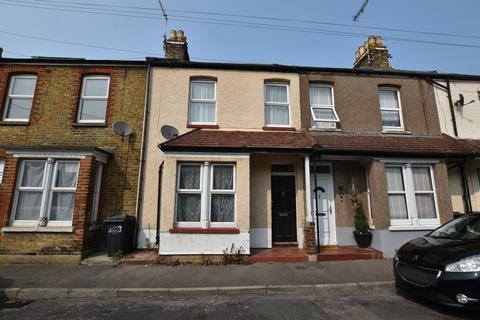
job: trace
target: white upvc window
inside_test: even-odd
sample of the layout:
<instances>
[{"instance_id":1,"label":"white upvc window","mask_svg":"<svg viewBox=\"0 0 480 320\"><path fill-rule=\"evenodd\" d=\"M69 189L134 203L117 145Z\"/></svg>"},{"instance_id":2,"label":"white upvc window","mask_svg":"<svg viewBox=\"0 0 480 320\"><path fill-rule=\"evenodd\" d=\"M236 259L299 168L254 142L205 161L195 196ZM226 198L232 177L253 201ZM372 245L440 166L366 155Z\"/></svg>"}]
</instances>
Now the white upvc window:
<instances>
[{"instance_id":1,"label":"white upvc window","mask_svg":"<svg viewBox=\"0 0 480 320\"><path fill-rule=\"evenodd\" d=\"M17 185L12 215L12 226L71 226L73 214L78 177L79 161L46 159L48 160L22 160L17 181Z\"/></svg>"},{"instance_id":2,"label":"white upvc window","mask_svg":"<svg viewBox=\"0 0 480 320\"><path fill-rule=\"evenodd\" d=\"M264 99L265 105L265 126L282 127L290 127L289 97L288 88L289 88L288 84L280 83L266 83L264 87L265 93Z\"/></svg>"},{"instance_id":3,"label":"white upvc window","mask_svg":"<svg viewBox=\"0 0 480 320\"><path fill-rule=\"evenodd\" d=\"M235 221L235 166L232 164L211 164L207 162L203 163L182 163L178 165L177 180L176 215L176 222L177 226L191 226L200 227L233 225Z\"/></svg>"},{"instance_id":4,"label":"white upvc window","mask_svg":"<svg viewBox=\"0 0 480 320\"><path fill-rule=\"evenodd\" d=\"M391 227L400 226L416 228L431 228L439 225L439 221L438 210L432 166L426 165L398 164L388 164L385 168L387 183L388 198L390 213Z\"/></svg>"},{"instance_id":5,"label":"white upvc window","mask_svg":"<svg viewBox=\"0 0 480 320\"><path fill-rule=\"evenodd\" d=\"M91 225L95 225L97 223L98 215L99 204L101 189L102 178L103 172L103 163L98 163L96 169L95 186L92 206L92 210Z\"/></svg>"},{"instance_id":6,"label":"white upvc window","mask_svg":"<svg viewBox=\"0 0 480 320\"><path fill-rule=\"evenodd\" d=\"M190 84L189 120L189 124L209 125L216 124L216 81L212 80L192 80Z\"/></svg>"},{"instance_id":7,"label":"white upvc window","mask_svg":"<svg viewBox=\"0 0 480 320\"><path fill-rule=\"evenodd\" d=\"M233 223L235 220L235 181L234 166L227 164L215 164L211 166L210 200L210 219L211 225L218 223Z\"/></svg>"},{"instance_id":8,"label":"white upvc window","mask_svg":"<svg viewBox=\"0 0 480 320\"><path fill-rule=\"evenodd\" d=\"M320 128L336 128L336 123L340 121L335 109L333 89L333 85L323 84L310 84L309 91L310 109L313 121L313 126Z\"/></svg>"},{"instance_id":9,"label":"white upvc window","mask_svg":"<svg viewBox=\"0 0 480 320\"><path fill-rule=\"evenodd\" d=\"M80 123L105 123L106 119L107 106L108 102L109 90L110 77L102 75L92 75L83 77L77 120Z\"/></svg>"},{"instance_id":10,"label":"white upvc window","mask_svg":"<svg viewBox=\"0 0 480 320\"><path fill-rule=\"evenodd\" d=\"M403 119L401 106L399 89L394 87L379 87L379 97L381 117L382 125L383 129L388 130L398 130L400 131L404 129L403 123Z\"/></svg>"},{"instance_id":11,"label":"white upvc window","mask_svg":"<svg viewBox=\"0 0 480 320\"><path fill-rule=\"evenodd\" d=\"M21 122L27 122L29 121L37 79L37 76L33 75L15 75L11 77L3 118L4 121Z\"/></svg>"},{"instance_id":12,"label":"white upvc window","mask_svg":"<svg viewBox=\"0 0 480 320\"><path fill-rule=\"evenodd\" d=\"M3 179L3 174L5 165L5 161L1 159L0 160L0 184L2 183Z\"/></svg>"}]
</instances>

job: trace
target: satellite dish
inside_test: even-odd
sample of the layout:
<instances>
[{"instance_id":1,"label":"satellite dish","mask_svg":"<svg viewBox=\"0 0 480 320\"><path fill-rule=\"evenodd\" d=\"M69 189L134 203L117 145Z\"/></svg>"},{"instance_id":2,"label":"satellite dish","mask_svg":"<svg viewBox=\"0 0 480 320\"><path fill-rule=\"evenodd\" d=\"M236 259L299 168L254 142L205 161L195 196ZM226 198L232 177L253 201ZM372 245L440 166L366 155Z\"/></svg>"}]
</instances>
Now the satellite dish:
<instances>
[{"instance_id":1,"label":"satellite dish","mask_svg":"<svg viewBox=\"0 0 480 320\"><path fill-rule=\"evenodd\" d=\"M175 127L167 125L165 125L161 127L161 133L164 138L168 140L175 138L179 133L177 129Z\"/></svg>"},{"instance_id":2,"label":"satellite dish","mask_svg":"<svg viewBox=\"0 0 480 320\"><path fill-rule=\"evenodd\" d=\"M133 133L133 129L127 122L123 121L118 121L114 123L113 122L112 128L115 133L121 136L128 136L132 134Z\"/></svg>"}]
</instances>

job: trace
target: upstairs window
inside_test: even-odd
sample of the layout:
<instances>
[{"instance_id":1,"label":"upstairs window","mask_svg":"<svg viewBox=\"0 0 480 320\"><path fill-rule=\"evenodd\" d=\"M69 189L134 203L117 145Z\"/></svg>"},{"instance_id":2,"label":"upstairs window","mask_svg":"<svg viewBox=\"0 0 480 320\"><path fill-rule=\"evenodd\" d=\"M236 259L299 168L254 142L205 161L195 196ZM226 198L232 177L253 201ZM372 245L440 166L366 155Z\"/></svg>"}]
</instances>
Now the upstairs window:
<instances>
[{"instance_id":1,"label":"upstairs window","mask_svg":"<svg viewBox=\"0 0 480 320\"><path fill-rule=\"evenodd\" d=\"M312 84L309 89L310 107L312 118L312 126L320 128L336 128L336 123L339 122L339 118L335 110L334 101L333 90L333 86L330 85Z\"/></svg>"},{"instance_id":2,"label":"upstairs window","mask_svg":"<svg viewBox=\"0 0 480 320\"><path fill-rule=\"evenodd\" d=\"M400 100L399 91L397 88L383 87L379 89L379 96L382 125L383 129L388 130L403 130L403 121Z\"/></svg>"},{"instance_id":3,"label":"upstairs window","mask_svg":"<svg viewBox=\"0 0 480 320\"><path fill-rule=\"evenodd\" d=\"M211 80L191 80L190 91L189 116L189 124L216 124L216 82Z\"/></svg>"},{"instance_id":4,"label":"upstairs window","mask_svg":"<svg viewBox=\"0 0 480 320\"><path fill-rule=\"evenodd\" d=\"M3 117L4 121L27 122L29 121L37 78L35 75L16 75L11 78L6 102L4 115Z\"/></svg>"},{"instance_id":5,"label":"upstairs window","mask_svg":"<svg viewBox=\"0 0 480 320\"><path fill-rule=\"evenodd\" d=\"M431 166L403 164L404 165L388 165L385 169L387 181L388 199L390 211L391 226L407 226L420 227L424 226L433 227L439 224L433 176L433 170Z\"/></svg>"},{"instance_id":6,"label":"upstairs window","mask_svg":"<svg viewBox=\"0 0 480 320\"><path fill-rule=\"evenodd\" d=\"M77 121L80 123L105 123L106 119L107 104L108 100L110 76L85 76L83 80L80 99L78 115Z\"/></svg>"},{"instance_id":7,"label":"upstairs window","mask_svg":"<svg viewBox=\"0 0 480 320\"><path fill-rule=\"evenodd\" d=\"M265 126L290 126L289 104L288 89L288 84L268 83L270 84L265 84Z\"/></svg>"},{"instance_id":8,"label":"upstairs window","mask_svg":"<svg viewBox=\"0 0 480 320\"><path fill-rule=\"evenodd\" d=\"M57 160L49 159L47 160L25 160L21 162L16 191L14 208L13 209L13 225L40 225L45 226L66 225L71 226L77 185L79 162L75 161Z\"/></svg>"}]
</instances>

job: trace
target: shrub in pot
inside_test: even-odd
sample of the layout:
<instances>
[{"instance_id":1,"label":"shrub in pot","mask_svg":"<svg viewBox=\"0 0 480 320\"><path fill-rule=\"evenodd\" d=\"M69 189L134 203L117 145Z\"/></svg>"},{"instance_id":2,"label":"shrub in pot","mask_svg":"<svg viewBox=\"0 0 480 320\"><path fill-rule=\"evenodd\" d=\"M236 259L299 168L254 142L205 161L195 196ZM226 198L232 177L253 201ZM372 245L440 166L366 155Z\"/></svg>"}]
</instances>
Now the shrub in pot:
<instances>
[{"instance_id":1,"label":"shrub in pot","mask_svg":"<svg viewBox=\"0 0 480 320\"><path fill-rule=\"evenodd\" d=\"M358 198L357 194L352 194L352 205L354 216L354 226L355 230L353 231L353 235L358 247L363 248L370 247L372 240L372 234L369 229L368 221L364 211L362 201Z\"/></svg>"}]
</instances>

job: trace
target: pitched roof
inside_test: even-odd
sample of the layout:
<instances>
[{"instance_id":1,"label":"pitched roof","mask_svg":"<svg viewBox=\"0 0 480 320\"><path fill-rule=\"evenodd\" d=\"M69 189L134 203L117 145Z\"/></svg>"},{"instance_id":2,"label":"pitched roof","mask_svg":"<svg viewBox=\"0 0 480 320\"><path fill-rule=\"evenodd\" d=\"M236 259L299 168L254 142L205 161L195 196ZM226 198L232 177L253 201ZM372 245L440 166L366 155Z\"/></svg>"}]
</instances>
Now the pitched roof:
<instances>
[{"instance_id":1,"label":"pitched roof","mask_svg":"<svg viewBox=\"0 0 480 320\"><path fill-rule=\"evenodd\" d=\"M314 142L310 137L306 136L299 132L281 131L234 131L212 130L194 130L159 145L160 149L164 151L195 151L199 152L204 151L237 152L262 151L287 152L310 152Z\"/></svg>"},{"instance_id":2,"label":"pitched roof","mask_svg":"<svg viewBox=\"0 0 480 320\"><path fill-rule=\"evenodd\" d=\"M444 134L436 136L402 135L393 134L359 133L335 133L311 132L312 136L317 144L313 147L316 151L322 154L378 155L393 156L442 157L462 157L480 154L480 149L464 142Z\"/></svg>"}]
</instances>

